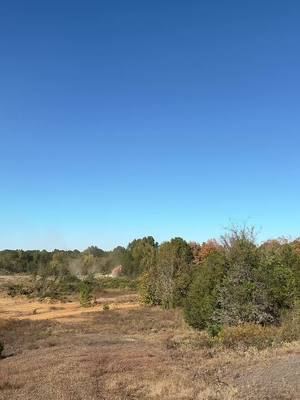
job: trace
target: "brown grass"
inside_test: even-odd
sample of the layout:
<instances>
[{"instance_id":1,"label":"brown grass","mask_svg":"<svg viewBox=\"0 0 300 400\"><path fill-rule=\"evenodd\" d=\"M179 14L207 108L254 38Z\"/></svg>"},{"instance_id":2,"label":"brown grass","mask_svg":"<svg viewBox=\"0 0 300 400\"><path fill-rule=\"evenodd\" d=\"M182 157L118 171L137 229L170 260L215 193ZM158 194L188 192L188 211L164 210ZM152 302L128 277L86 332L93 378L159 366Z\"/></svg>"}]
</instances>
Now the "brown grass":
<instances>
[{"instance_id":1,"label":"brown grass","mask_svg":"<svg viewBox=\"0 0 300 400\"><path fill-rule=\"evenodd\" d=\"M72 318L76 315L80 316L84 313L97 312L103 308L103 304L109 304L109 309L132 308L138 308L137 296L134 294L126 294L120 293L116 294L113 290L114 298L108 290L106 290L103 296L97 298L94 306L83 309L80 305L78 301L74 301L66 303L56 302L50 300L46 301L31 300L29 301L24 297L12 297L5 295L0 296L0 314L2 319L19 319L42 320L47 320L51 319L55 320L60 319L65 323L68 317Z\"/></svg>"},{"instance_id":2,"label":"brown grass","mask_svg":"<svg viewBox=\"0 0 300 400\"><path fill-rule=\"evenodd\" d=\"M13 299L13 303L5 303L7 308L0 325L0 338L5 344L5 354L11 356L0 361L0 400L24 399L33 400L39 399L86 400L122 400L129 399L174 400L287 399L299 399L300 344L296 343L259 351L255 349L239 350L211 347L211 339L204 333L194 332L185 325L180 311L155 308L138 307L135 303L127 302L123 308L115 291L115 297L105 296L105 304L110 297L110 304L116 304L115 309L103 311L100 304L93 309L79 309L78 302L49 304L30 302L25 299ZM67 310L68 316L60 313Z\"/></svg>"}]
</instances>

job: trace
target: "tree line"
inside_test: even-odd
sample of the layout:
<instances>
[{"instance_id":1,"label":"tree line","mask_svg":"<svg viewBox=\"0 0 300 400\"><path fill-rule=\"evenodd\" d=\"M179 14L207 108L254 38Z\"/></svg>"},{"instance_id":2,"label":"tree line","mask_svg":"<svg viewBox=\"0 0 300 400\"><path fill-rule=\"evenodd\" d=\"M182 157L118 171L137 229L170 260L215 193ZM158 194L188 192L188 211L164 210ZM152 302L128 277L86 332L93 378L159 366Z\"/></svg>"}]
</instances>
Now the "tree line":
<instances>
[{"instance_id":1,"label":"tree line","mask_svg":"<svg viewBox=\"0 0 300 400\"><path fill-rule=\"evenodd\" d=\"M4 250L0 251L0 273L21 273L38 275L65 274L70 273L74 275L87 275L90 273L97 272L107 274L117 265L121 263L123 254L127 250L120 246L111 251L105 251L95 246L91 246L81 252L78 250L60 250L56 249L52 251L40 250Z\"/></svg>"},{"instance_id":2,"label":"tree line","mask_svg":"<svg viewBox=\"0 0 300 400\"><path fill-rule=\"evenodd\" d=\"M232 227L219 241L211 240L205 243L188 243L180 237L158 245L151 236L134 241L127 247L124 271L134 277L139 276L140 298L143 303L151 305L159 305L166 308L182 307L187 322L195 328L208 330L216 335L225 326L233 326L242 324L279 325L286 314L296 308L299 310L300 284L300 240L289 241L285 239L270 240L258 245L254 228L248 227Z\"/></svg>"},{"instance_id":3,"label":"tree line","mask_svg":"<svg viewBox=\"0 0 300 400\"><path fill-rule=\"evenodd\" d=\"M219 240L210 240L201 244L195 242L189 243L180 237L158 244L152 236L133 240L126 248L118 247L111 251L105 251L93 246L81 252L77 250L71 251L54 250L53 252L41 251L5 250L0 252L0 270L9 273L27 273L43 276L67 277L79 273L86 276L94 272L109 273L117 264L122 264L124 276L138 280L140 300L144 304L161 306L165 308L182 307L187 322L192 326L199 329L207 329L216 334L222 326L232 326L246 323L265 325L280 324L283 315L299 305L300 287L300 240L289 241L285 239L270 240L258 245L256 239L255 230L250 227L237 228L233 227Z\"/></svg>"}]
</instances>

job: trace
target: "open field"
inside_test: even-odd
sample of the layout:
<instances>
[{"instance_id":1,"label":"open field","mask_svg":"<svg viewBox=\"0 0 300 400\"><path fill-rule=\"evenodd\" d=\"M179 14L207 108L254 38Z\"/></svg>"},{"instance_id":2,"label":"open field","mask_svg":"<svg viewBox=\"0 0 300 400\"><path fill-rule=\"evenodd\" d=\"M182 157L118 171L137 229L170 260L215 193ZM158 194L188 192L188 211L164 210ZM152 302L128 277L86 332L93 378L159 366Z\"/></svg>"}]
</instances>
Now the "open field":
<instances>
[{"instance_id":1,"label":"open field","mask_svg":"<svg viewBox=\"0 0 300 400\"><path fill-rule=\"evenodd\" d=\"M35 300L26 301L21 297L13 298L6 296L0 297L0 314L2 319L33 320L60 320L65 323L76 316L82 319L83 312L84 310L84 315L101 311L101 305L105 304L109 304L109 308L113 310L126 308L127 309L139 307L135 295L121 295L113 297L111 293L110 295L96 298L97 304L96 306L83 309L80 305L78 301L72 301L64 303L43 302Z\"/></svg>"},{"instance_id":2,"label":"open field","mask_svg":"<svg viewBox=\"0 0 300 400\"><path fill-rule=\"evenodd\" d=\"M97 299L100 304L86 309L80 308L77 299L67 303L30 301L23 297L11 298L2 293L0 300L0 340L5 343L5 358L0 361L0 400L23 399L103 400L148 399L184 400L201 399L300 399L300 343L292 343L283 347L259 351L252 349L246 351L220 350L204 345L201 336L186 326L179 310L164 310L139 306L135 295L116 290L107 290ZM103 312L103 304L110 304L110 310Z\"/></svg>"}]
</instances>

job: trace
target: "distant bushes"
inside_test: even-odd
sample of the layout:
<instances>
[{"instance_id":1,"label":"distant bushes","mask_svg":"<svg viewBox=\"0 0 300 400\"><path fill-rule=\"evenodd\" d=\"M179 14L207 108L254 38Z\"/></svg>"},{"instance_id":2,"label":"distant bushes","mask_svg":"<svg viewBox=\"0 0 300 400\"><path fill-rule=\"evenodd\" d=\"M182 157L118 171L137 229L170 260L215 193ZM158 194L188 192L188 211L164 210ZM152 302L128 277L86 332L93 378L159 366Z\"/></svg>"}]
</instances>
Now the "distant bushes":
<instances>
[{"instance_id":1,"label":"distant bushes","mask_svg":"<svg viewBox=\"0 0 300 400\"><path fill-rule=\"evenodd\" d=\"M84 307L88 307L91 305L92 295L92 286L90 282L88 281L81 281L79 285L79 301L81 306Z\"/></svg>"},{"instance_id":2,"label":"distant bushes","mask_svg":"<svg viewBox=\"0 0 300 400\"><path fill-rule=\"evenodd\" d=\"M22 295L29 296L33 293L33 289L32 286L30 286L22 284L9 284L7 287L7 294L12 297L14 297L18 295Z\"/></svg>"},{"instance_id":3,"label":"distant bushes","mask_svg":"<svg viewBox=\"0 0 300 400\"><path fill-rule=\"evenodd\" d=\"M69 273L54 275L52 270L49 275L38 276L34 278L24 281L24 283L10 284L7 287L7 294L13 297L20 295L24 295L30 298L34 298L36 297L42 299L47 298L57 300L64 300L73 295L78 295L81 303L86 306L91 300L87 294L92 294L98 290L113 289L136 290L139 282L136 280L125 277L110 278L112 277L95 278L92 273L88 275L82 280Z\"/></svg>"},{"instance_id":4,"label":"distant bushes","mask_svg":"<svg viewBox=\"0 0 300 400\"><path fill-rule=\"evenodd\" d=\"M80 280L76 277L70 274L59 276L40 276L24 282L24 283L15 284L11 284L7 286L7 294L13 297L20 295L24 295L30 298L34 298L37 297L41 299L48 298L62 300L68 296L74 294L78 292L78 287Z\"/></svg>"},{"instance_id":5,"label":"distant bushes","mask_svg":"<svg viewBox=\"0 0 300 400\"><path fill-rule=\"evenodd\" d=\"M120 276L122 277L117 277L113 278L111 277L95 278L95 282L98 288L103 289L127 289L136 290L138 287L138 280L129 278L124 276Z\"/></svg>"},{"instance_id":6,"label":"distant bushes","mask_svg":"<svg viewBox=\"0 0 300 400\"><path fill-rule=\"evenodd\" d=\"M131 278L135 278L139 277L142 273L146 271L152 266L155 261L156 253L158 247L157 243L152 236L136 239L129 243L126 250L122 253L121 264L123 265L123 269L124 275Z\"/></svg>"},{"instance_id":7,"label":"distant bushes","mask_svg":"<svg viewBox=\"0 0 300 400\"><path fill-rule=\"evenodd\" d=\"M36 277L33 285L14 285L9 288L10 295L24 294L30 296L60 298L77 293L82 299L83 304L89 302L89 293L100 289L120 289L139 290L140 302L149 305L159 305L165 308L182 307L187 324L199 330L207 330L212 337L227 339L234 332L231 327L242 326L240 334L247 329L257 333L261 332L257 325L266 327L277 326L287 326L286 315L292 315L300 298L300 240L270 240L258 246L253 228L232 228L220 241L212 240L202 244L188 243L180 237L158 244L151 236L133 240L126 249L121 246L108 253L92 245L82 253L76 250L68 252L56 250L50 253L45 251L0 251L0 268L16 272L33 271ZM123 265L123 276L115 278L106 276L95 279L92 273L98 270L107 273L117 262ZM298 336L293 324L291 332ZM84 285L77 276L84 279ZM81 269L78 274L78 265ZM88 284L88 289L83 286Z\"/></svg>"},{"instance_id":8,"label":"distant bushes","mask_svg":"<svg viewBox=\"0 0 300 400\"><path fill-rule=\"evenodd\" d=\"M72 294L77 293L80 280L71 274L67 274L62 276L57 277L53 276L45 277L45 276L38 279L34 282L34 287L33 291L32 296L37 297L43 298L62 299Z\"/></svg>"},{"instance_id":9,"label":"distant bushes","mask_svg":"<svg viewBox=\"0 0 300 400\"><path fill-rule=\"evenodd\" d=\"M67 270L74 274L87 275L93 272L99 272L105 274L109 274L115 266L120 265L126 250L120 246L111 251L105 251L95 246L89 246L85 251L71 250L55 250L50 252L45 250L4 250L0 251L0 268L1 274L12 274L19 273L24 274L49 275L52 269L57 269L62 272Z\"/></svg>"},{"instance_id":10,"label":"distant bushes","mask_svg":"<svg viewBox=\"0 0 300 400\"><path fill-rule=\"evenodd\" d=\"M78 286L79 288L79 298L81 306L87 307L91 304L93 293L98 290L113 289L128 289L133 290L137 288L137 281L124 277L118 277L114 278L110 277L94 278L93 275L89 275L87 278L80 282ZM105 305L104 309L107 310L109 309L109 305Z\"/></svg>"}]
</instances>

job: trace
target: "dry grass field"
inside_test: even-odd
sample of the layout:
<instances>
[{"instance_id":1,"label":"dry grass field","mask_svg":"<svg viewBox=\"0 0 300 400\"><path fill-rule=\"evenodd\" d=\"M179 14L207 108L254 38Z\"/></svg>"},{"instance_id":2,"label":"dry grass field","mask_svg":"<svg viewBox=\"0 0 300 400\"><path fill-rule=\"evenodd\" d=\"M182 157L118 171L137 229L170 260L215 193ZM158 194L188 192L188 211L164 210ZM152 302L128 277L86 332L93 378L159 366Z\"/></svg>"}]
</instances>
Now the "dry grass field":
<instances>
[{"instance_id":1,"label":"dry grass field","mask_svg":"<svg viewBox=\"0 0 300 400\"><path fill-rule=\"evenodd\" d=\"M260 351L254 349L236 350L210 348L205 336L194 332L186 326L179 310L164 310L139 306L135 295L116 290L105 290L98 300L98 304L91 308L81 309L76 299L67 303L30 301L24 297L11 298L0 293L0 339L5 345L4 357L0 362L0 400L7 400L57 400L100 400L150 399L154 400L239 399L294 399L300 399L300 344L296 343ZM110 310L103 310L103 304L110 304Z\"/></svg>"}]
</instances>

